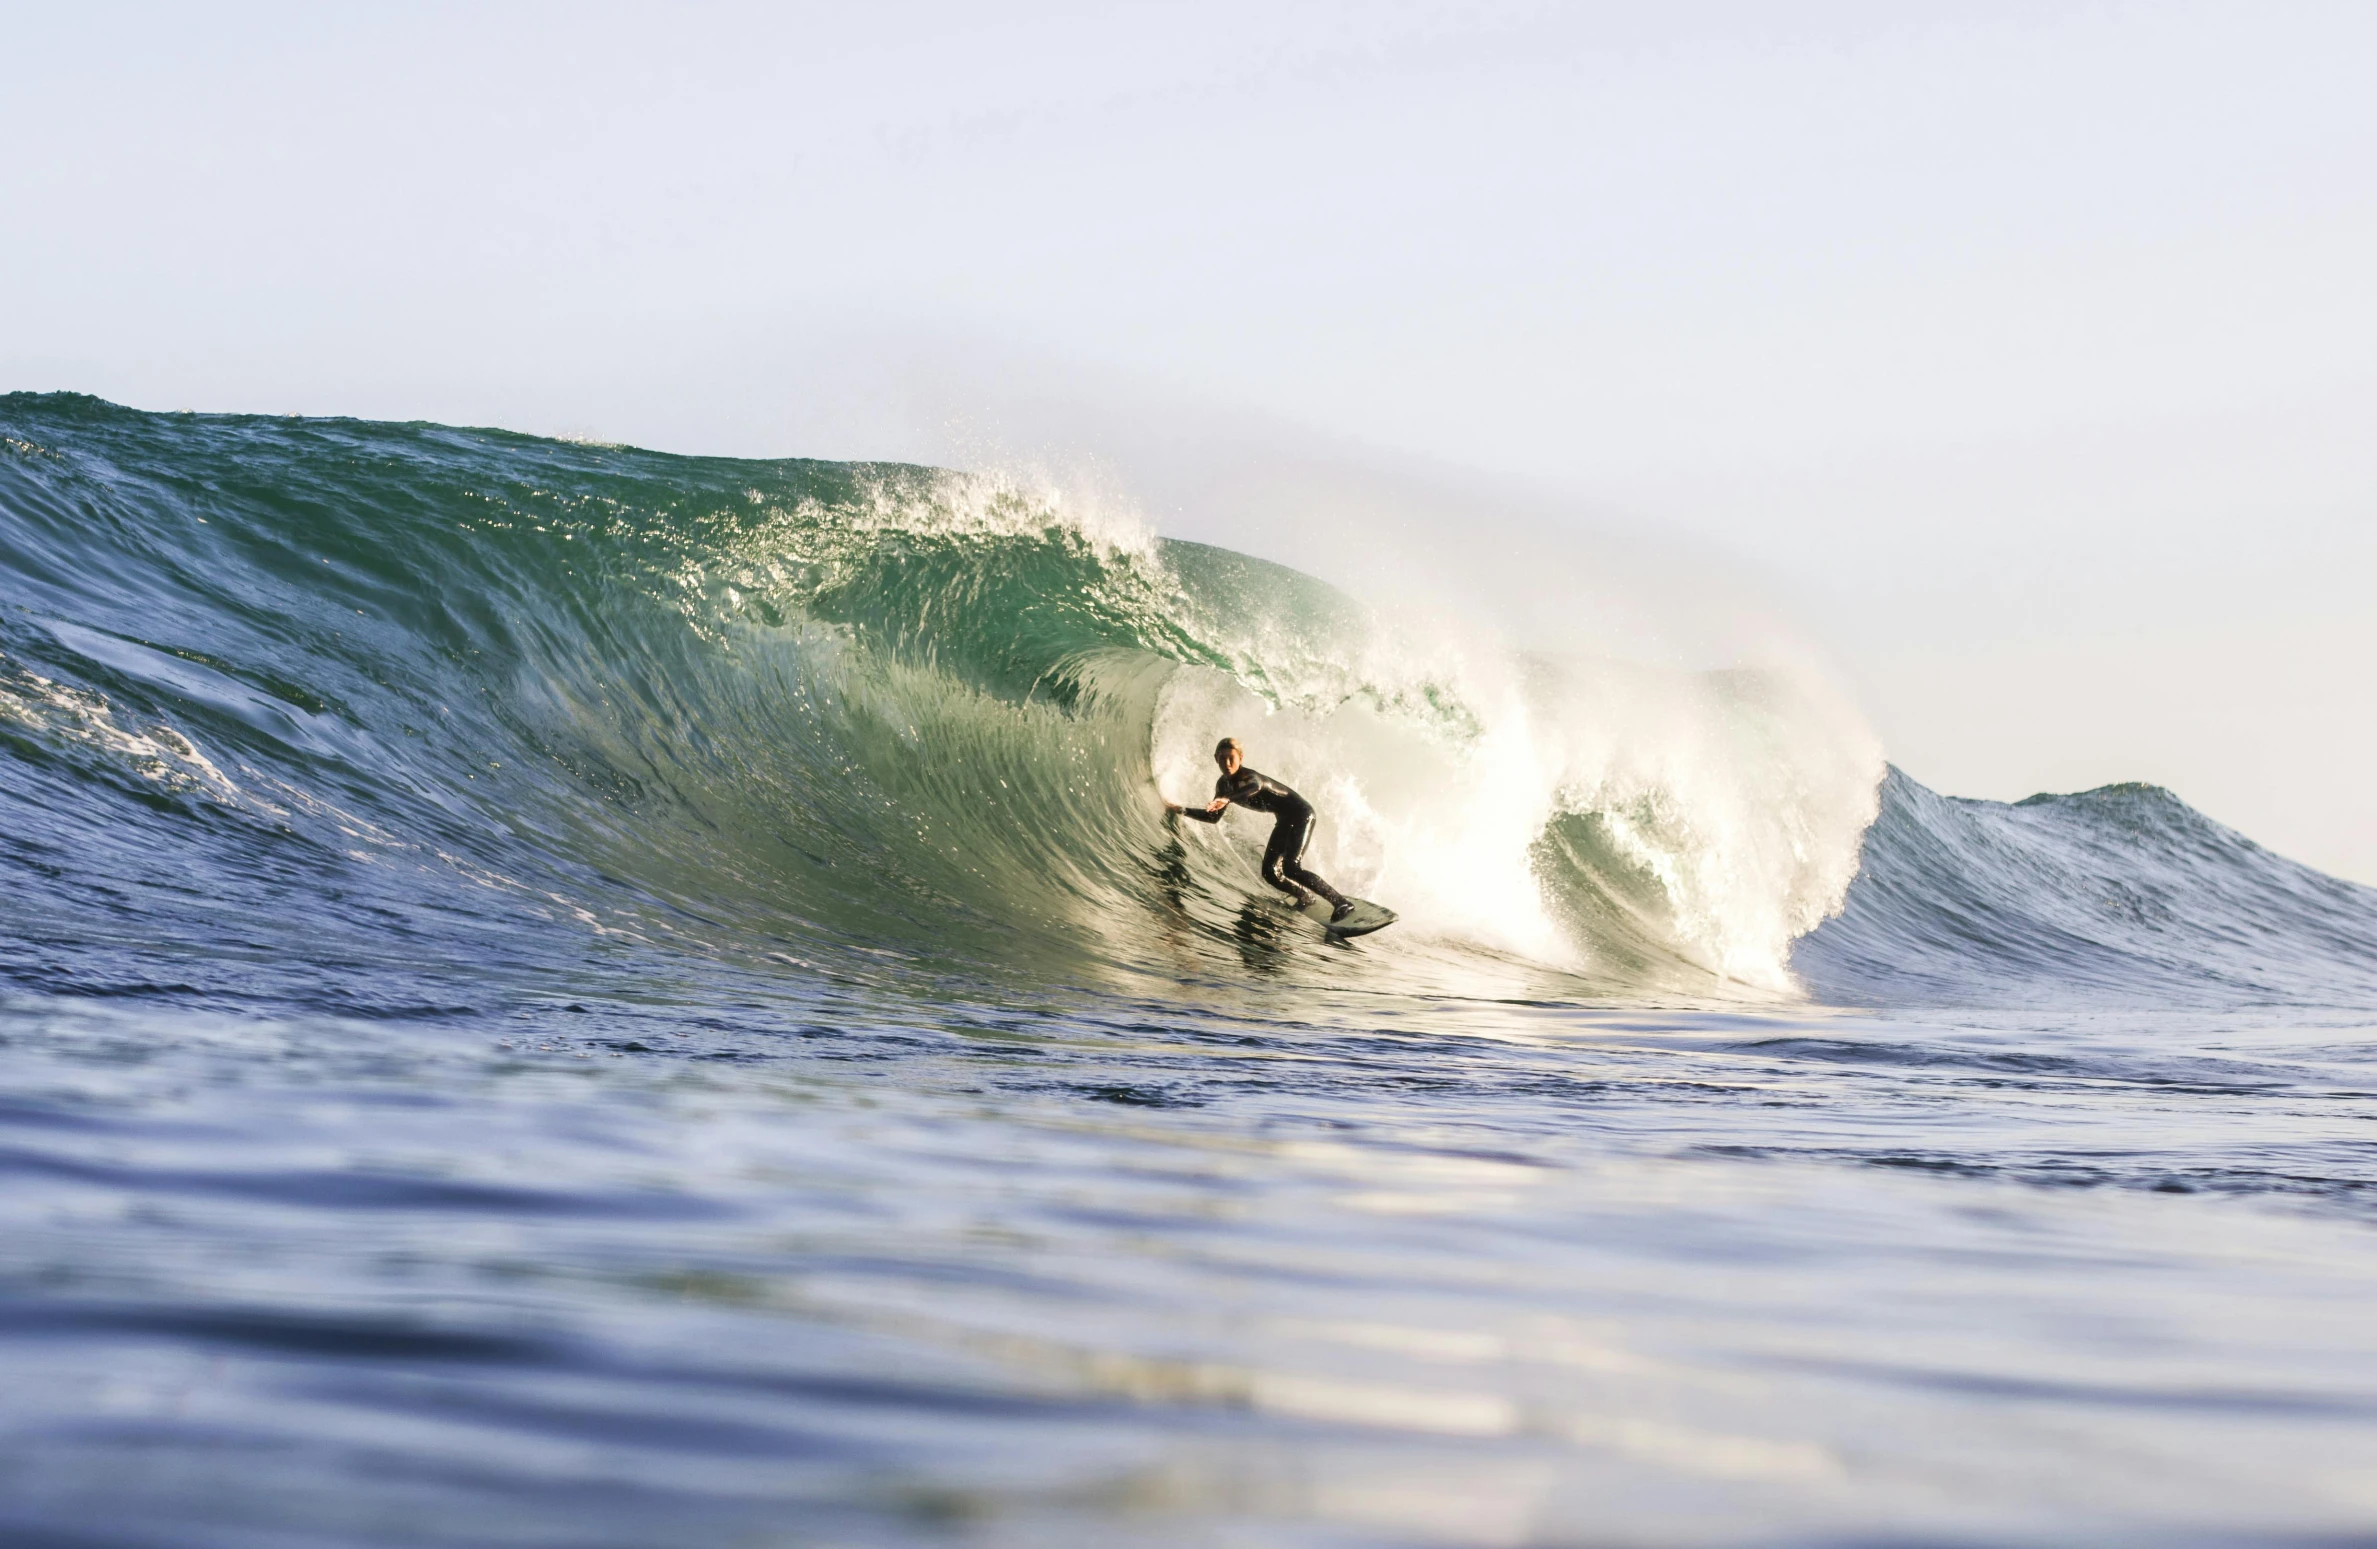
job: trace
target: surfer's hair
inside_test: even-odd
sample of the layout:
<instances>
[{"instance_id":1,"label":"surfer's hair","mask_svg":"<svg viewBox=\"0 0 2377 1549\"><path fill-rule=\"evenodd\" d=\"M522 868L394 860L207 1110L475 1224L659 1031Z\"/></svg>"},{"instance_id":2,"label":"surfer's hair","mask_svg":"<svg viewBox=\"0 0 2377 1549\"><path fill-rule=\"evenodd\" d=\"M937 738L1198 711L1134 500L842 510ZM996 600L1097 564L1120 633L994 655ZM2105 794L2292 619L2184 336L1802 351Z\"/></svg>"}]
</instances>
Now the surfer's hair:
<instances>
[{"instance_id":1,"label":"surfer's hair","mask_svg":"<svg viewBox=\"0 0 2377 1549\"><path fill-rule=\"evenodd\" d=\"M1243 746L1235 737L1225 737L1216 745L1213 756L1217 759L1228 753L1235 751L1243 757Z\"/></svg>"}]
</instances>

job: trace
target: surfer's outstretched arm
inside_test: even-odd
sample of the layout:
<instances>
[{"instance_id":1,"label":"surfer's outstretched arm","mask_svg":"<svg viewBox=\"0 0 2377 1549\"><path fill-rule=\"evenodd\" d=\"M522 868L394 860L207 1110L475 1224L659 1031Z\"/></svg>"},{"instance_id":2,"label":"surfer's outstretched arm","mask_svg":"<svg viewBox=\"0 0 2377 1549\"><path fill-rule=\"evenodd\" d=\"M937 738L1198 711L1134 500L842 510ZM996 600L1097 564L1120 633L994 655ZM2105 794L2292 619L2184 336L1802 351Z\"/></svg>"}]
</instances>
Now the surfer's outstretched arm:
<instances>
[{"instance_id":1,"label":"surfer's outstretched arm","mask_svg":"<svg viewBox=\"0 0 2377 1549\"><path fill-rule=\"evenodd\" d=\"M1192 808L1167 801L1166 806L1172 814L1186 816L1196 821L1218 824L1224 811L1229 804L1226 798L1217 797L1203 809Z\"/></svg>"}]
</instances>

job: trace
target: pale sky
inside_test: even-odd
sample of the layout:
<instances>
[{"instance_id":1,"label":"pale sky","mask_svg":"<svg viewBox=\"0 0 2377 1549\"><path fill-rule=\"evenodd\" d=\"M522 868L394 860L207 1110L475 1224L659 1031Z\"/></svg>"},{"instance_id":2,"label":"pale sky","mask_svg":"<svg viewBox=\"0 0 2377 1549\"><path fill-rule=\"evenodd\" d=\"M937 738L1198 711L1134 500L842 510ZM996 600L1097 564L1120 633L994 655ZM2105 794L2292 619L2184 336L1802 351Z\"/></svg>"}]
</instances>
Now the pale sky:
<instances>
[{"instance_id":1,"label":"pale sky","mask_svg":"<svg viewBox=\"0 0 2377 1549\"><path fill-rule=\"evenodd\" d=\"M1943 791L1997 797L2151 779L2286 854L2377 882L2377 695L2377 6L1897 4L502 5L466 5L0 6L0 388L72 388L147 407L357 414L571 431L682 451L946 460L952 419L1102 457L1174 533L1227 535L1229 520L1147 450L1149 417L1196 419L1198 447L1309 445L1341 465L1410 470L1721 558L1759 583L1837 663L1898 764Z\"/></svg>"}]
</instances>

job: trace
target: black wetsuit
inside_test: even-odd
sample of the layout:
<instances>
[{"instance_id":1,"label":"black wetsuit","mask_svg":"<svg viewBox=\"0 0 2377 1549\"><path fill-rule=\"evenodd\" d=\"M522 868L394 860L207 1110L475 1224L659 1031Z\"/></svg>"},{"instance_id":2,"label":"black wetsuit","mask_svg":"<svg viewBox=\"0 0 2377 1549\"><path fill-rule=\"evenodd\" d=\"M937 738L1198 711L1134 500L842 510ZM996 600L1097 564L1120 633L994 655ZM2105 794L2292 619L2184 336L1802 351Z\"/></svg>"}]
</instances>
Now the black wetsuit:
<instances>
[{"instance_id":1,"label":"black wetsuit","mask_svg":"<svg viewBox=\"0 0 2377 1549\"><path fill-rule=\"evenodd\" d=\"M1305 798L1279 781L1243 766L1234 774L1217 779L1214 795L1251 810L1273 814L1276 822L1262 861L1262 876L1273 887L1302 899L1306 892L1317 894L1338 906L1346 899L1321 877L1302 866L1302 856L1315 826L1316 811ZM1219 823L1222 813L1184 807L1184 814L1201 822Z\"/></svg>"}]
</instances>

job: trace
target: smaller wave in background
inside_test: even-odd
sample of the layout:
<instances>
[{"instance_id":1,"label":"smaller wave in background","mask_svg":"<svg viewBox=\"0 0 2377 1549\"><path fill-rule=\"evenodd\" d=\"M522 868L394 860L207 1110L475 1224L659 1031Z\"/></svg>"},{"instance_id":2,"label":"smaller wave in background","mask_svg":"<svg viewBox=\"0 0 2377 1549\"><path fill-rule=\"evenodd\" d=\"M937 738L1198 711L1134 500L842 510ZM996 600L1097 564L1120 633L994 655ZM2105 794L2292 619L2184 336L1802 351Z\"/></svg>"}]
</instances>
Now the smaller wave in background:
<instances>
[{"instance_id":1,"label":"smaller wave in background","mask_svg":"<svg viewBox=\"0 0 2377 1549\"><path fill-rule=\"evenodd\" d=\"M1799 943L1793 962L1814 996L1846 1004L1918 1006L2377 1005L2377 890L2343 881L2272 853L2153 785L2123 784L2009 804L1940 796L1893 768L1843 911Z\"/></svg>"}]
</instances>

